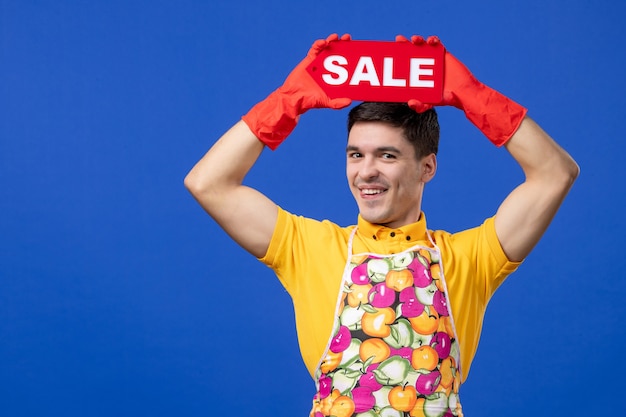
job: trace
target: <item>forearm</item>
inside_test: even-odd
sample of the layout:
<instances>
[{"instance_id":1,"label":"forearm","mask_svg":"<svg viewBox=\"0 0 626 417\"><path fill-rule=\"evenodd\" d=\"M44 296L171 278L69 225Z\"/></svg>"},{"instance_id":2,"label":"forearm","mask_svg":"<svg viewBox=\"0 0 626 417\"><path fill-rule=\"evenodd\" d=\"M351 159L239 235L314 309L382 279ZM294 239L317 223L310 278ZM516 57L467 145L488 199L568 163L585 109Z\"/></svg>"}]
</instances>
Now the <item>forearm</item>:
<instances>
[{"instance_id":1,"label":"forearm","mask_svg":"<svg viewBox=\"0 0 626 417\"><path fill-rule=\"evenodd\" d=\"M224 190L231 189L242 185L244 178L256 161L264 148L263 143L259 141L243 121L239 121L217 141L196 165L192 169L185 178L185 187L199 200L207 194L219 194Z\"/></svg>"},{"instance_id":2,"label":"forearm","mask_svg":"<svg viewBox=\"0 0 626 417\"><path fill-rule=\"evenodd\" d=\"M252 133L246 124L240 121L225 134L218 141L194 167L185 178L185 185L194 197L211 217L242 247L257 257L264 257L272 236L278 212L277 206L263 194L242 184L245 177L263 150L264 145Z\"/></svg>"},{"instance_id":3,"label":"forearm","mask_svg":"<svg viewBox=\"0 0 626 417\"><path fill-rule=\"evenodd\" d=\"M561 147L535 122L531 118L526 117L519 128L505 146L507 150L522 168L528 180L543 180L551 179L551 183L565 182L569 184L577 177L579 170L578 166L571 156Z\"/></svg>"},{"instance_id":4,"label":"forearm","mask_svg":"<svg viewBox=\"0 0 626 417\"><path fill-rule=\"evenodd\" d=\"M330 99L307 73L306 68L328 44L339 39L337 35L331 35L325 40L319 40L314 43L307 55L290 74L282 85L264 100L258 103L234 126L224 135L219 140L193 168L185 178L185 186L207 212L237 243L257 257L264 256L271 240L278 214L278 206L261 193L243 185L243 180L260 155L265 145L274 150L294 129L300 115L313 108L343 108L350 104L352 100L345 98ZM350 36L344 35L342 39L347 40Z\"/></svg>"},{"instance_id":5,"label":"forearm","mask_svg":"<svg viewBox=\"0 0 626 417\"><path fill-rule=\"evenodd\" d=\"M496 215L496 230L501 243L509 259L517 261L524 259L536 244L544 233L570 189L579 172L578 166L569 154L564 150L539 126L527 116L516 132L506 144L506 148L524 171L525 181L512 191L500 206Z\"/></svg>"}]
</instances>

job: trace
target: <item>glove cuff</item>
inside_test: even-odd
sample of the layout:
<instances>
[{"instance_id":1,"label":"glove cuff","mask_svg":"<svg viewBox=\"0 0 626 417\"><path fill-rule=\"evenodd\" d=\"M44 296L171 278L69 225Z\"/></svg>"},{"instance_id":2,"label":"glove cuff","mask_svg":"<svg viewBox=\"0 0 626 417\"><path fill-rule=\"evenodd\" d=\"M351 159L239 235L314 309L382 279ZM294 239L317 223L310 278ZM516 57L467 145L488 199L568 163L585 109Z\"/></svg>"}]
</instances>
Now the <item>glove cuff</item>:
<instances>
[{"instance_id":1,"label":"glove cuff","mask_svg":"<svg viewBox=\"0 0 626 417\"><path fill-rule=\"evenodd\" d=\"M466 116L495 146L500 147L506 143L513 135L516 132L527 113L527 109L519 104L493 89L483 84L478 90L473 91L472 97L465 98L460 100L463 105L463 109Z\"/></svg>"},{"instance_id":2,"label":"glove cuff","mask_svg":"<svg viewBox=\"0 0 626 417\"><path fill-rule=\"evenodd\" d=\"M288 97L281 93L279 89L270 94L266 99L256 104L242 119L261 142L274 151L287 137L293 130L297 124L298 118L298 113L294 105L289 103Z\"/></svg>"}]
</instances>

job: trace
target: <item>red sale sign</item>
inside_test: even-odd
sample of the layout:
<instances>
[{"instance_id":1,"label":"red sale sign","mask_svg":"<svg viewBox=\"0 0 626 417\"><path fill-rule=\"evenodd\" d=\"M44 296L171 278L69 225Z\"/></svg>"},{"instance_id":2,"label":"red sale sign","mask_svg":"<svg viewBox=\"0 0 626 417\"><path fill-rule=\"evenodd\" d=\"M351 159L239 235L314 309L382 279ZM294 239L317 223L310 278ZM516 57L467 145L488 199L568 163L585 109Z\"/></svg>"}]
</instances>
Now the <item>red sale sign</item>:
<instances>
[{"instance_id":1,"label":"red sale sign","mask_svg":"<svg viewBox=\"0 0 626 417\"><path fill-rule=\"evenodd\" d=\"M367 101L406 102L411 99L416 99L426 103L436 103L441 100L443 89L444 57L445 50L442 44L430 45L425 43L420 46L407 42L365 41L340 41L329 44L306 69L310 75L331 98L347 97L354 100Z\"/></svg>"}]
</instances>

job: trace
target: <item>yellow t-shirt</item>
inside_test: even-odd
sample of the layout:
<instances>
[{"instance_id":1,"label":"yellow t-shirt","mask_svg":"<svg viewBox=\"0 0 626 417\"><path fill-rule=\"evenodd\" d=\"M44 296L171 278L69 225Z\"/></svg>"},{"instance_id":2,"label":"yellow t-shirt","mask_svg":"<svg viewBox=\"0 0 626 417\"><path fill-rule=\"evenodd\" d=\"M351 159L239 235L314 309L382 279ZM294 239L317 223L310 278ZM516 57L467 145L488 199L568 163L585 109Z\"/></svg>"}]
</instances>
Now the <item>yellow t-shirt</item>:
<instances>
[{"instance_id":1,"label":"yellow t-shirt","mask_svg":"<svg viewBox=\"0 0 626 417\"><path fill-rule=\"evenodd\" d=\"M331 335L344 267L346 263L349 237L355 226L341 227L329 221L319 221L291 214L280 208L277 223L266 255L260 260L273 269L293 300L300 351L306 366L312 377ZM467 377L478 343L482 327L484 313L489 299L503 280L519 266L519 262L509 262L497 238L493 217L486 220L481 226L453 234L443 231L431 231L431 236L441 252L443 271L449 294L449 300L459 340L463 378ZM418 222L395 229L368 223L359 216L358 228L353 241L353 254L366 252L384 254L398 253L416 245L432 246L428 239L425 216L423 212Z\"/></svg>"}]
</instances>

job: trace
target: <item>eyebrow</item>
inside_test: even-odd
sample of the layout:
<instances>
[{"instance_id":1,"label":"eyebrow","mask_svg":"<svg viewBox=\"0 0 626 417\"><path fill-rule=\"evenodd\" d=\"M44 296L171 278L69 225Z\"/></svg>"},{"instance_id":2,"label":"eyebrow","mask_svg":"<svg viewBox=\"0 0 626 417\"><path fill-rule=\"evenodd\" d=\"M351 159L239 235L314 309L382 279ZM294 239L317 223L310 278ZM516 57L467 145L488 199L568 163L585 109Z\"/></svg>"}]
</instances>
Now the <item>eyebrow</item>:
<instances>
[{"instance_id":1,"label":"eyebrow","mask_svg":"<svg viewBox=\"0 0 626 417\"><path fill-rule=\"evenodd\" d=\"M378 147L376 150L379 152L392 152L400 154L401 152L398 148L391 146L381 146L383 147ZM355 151L359 151L359 147L352 145L348 145L346 149L346 152Z\"/></svg>"}]
</instances>

